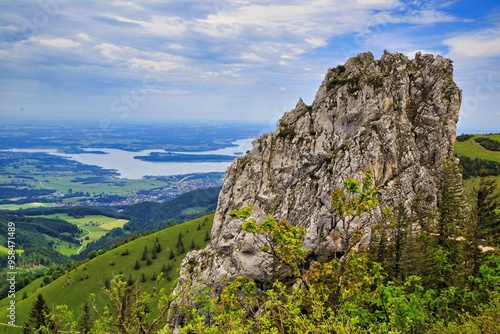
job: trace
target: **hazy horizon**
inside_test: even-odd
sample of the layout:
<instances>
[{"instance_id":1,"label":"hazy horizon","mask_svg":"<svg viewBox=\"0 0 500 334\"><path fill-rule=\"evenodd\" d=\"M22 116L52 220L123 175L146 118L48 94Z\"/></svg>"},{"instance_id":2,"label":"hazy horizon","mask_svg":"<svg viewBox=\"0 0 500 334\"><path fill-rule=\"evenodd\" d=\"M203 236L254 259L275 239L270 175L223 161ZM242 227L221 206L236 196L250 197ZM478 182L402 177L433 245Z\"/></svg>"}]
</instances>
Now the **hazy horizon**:
<instances>
[{"instance_id":1,"label":"hazy horizon","mask_svg":"<svg viewBox=\"0 0 500 334\"><path fill-rule=\"evenodd\" d=\"M86 125L104 129L118 125L126 125L137 124L148 125L152 124L157 125L198 125L221 126L225 126L247 124L254 126L262 126L262 133L270 132L276 129L278 119L269 122L263 121L233 120L228 119L222 120L217 120L175 119L171 120L162 118L156 119L129 119L125 120L111 119L104 117L81 117L77 118L67 117L56 117L50 118L42 116L38 118L34 117L20 116L8 116L3 118L4 125L14 122L20 122L25 124L40 123L50 123L54 122L57 125ZM479 134L500 133L500 128L485 125L484 127L472 127L462 126L458 123L456 134Z\"/></svg>"}]
</instances>

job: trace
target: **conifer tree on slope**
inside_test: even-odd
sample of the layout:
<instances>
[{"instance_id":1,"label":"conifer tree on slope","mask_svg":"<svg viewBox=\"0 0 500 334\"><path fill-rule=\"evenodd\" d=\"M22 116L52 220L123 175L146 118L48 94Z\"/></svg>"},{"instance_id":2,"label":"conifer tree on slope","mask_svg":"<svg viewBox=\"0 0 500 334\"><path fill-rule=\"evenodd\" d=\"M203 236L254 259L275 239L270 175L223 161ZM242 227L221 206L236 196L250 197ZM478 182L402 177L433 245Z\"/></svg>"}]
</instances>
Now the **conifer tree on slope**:
<instances>
[{"instance_id":1,"label":"conifer tree on slope","mask_svg":"<svg viewBox=\"0 0 500 334\"><path fill-rule=\"evenodd\" d=\"M452 272L464 272L459 270L459 266L463 266L464 262L464 255L460 240L463 236L468 220L470 210L465 197L462 184L462 180L458 164L455 160L449 160L444 167L443 178L443 183L440 201L439 202L439 218L437 224L437 240L438 244L445 253L447 258L446 267L441 268L442 281L446 286L452 283Z\"/></svg>"},{"instance_id":2,"label":"conifer tree on slope","mask_svg":"<svg viewBox=\"0 0 500 334\"><path fill-rule=\"evenodd\" d=\"M480 246L498 246L500 234L500 221L498 211L500 207L500 194L498 194L496 184L494 180L489 180L482 176L479 181L478 186L473 188L473 202L474 207L470 216L470 221L467 229L466 244L469 262L468 266L472 275L477 276L484 257L483 251Z\"/></svg>"},{"instance_id":3,"label":"conifer tree on slope","mask_svg":"<svg viewBox=\"0 0 500 334\"><path fill-rule=\"evenodd\" d=\"M23 331L23 333L55 333L56 331L55 324L50 315L50 311L48 306L45 300L41 294L38 294L37 299L34 303L31 311L29 320L25 324Z\"/></svg>"}]
</instances>

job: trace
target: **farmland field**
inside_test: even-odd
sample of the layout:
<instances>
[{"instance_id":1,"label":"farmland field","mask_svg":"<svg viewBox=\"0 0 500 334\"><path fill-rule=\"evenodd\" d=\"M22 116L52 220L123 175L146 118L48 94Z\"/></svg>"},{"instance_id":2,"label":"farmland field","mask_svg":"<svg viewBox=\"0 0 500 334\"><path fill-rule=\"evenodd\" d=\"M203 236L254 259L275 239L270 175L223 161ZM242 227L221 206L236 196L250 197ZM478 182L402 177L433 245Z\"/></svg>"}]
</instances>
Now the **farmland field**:
<instances>
[{"instance_id":1,"label":"farmland field","mask_svg":"<svg viewBox=\"0 0 500 334\"><path fill-rule=\"evenodd\" d=\"M43 207L52 207L56 206L52 203L46 203L32 202L34 203L18 204L4 204L0 205L0 210L15 210L32 208Z\"/></svg>"},{"instance_id":2,"label":"farmland field","mask_svg":"<svg viewBox=\"0 0 500 334\"><path fill-rule=\"evenodd\" d=\"M82 218L75 218L68 215L60 213L61 214L55 214L39 216L37 217L52 218L56 218L64 220L79 227L82 231L81 235L82 243L81 247L75 247L75 246L63 241L56 242L56 248L62 255L71 255L76 254L85 248L88 243L99 239L114 228L122 228L129 220L120 219L99 215L89 215Z\"/></svg>"}]
</instances>

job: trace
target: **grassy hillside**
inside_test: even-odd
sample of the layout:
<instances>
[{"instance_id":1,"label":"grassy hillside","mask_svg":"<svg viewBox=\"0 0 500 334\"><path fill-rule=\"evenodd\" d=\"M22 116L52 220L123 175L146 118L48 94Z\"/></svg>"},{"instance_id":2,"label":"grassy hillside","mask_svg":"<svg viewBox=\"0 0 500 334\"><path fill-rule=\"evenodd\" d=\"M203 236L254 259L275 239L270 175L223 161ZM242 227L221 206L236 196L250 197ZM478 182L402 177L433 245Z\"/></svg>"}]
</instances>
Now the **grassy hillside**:
<instances>
[{"instance_id":1,"label":"grassy hillside","mask_svg":"<svg viewBox=\"0 0 500 334\"><path fill-rule=\"evenodd\" d=\"M485 138L489 138L500 142L500 134L494 134L492 135L475 135L467 140L462 142L458 141L455 144L454 149L454 153L458 156L466 156L472 158L477 158L486 160L495 161L500 163L500 151L492 151L488 150L475 141L474 139L481 137Z\"/></svg>"},{"instance_id":2,"label":"grassy hillside","mask_svg":"<svg viewBox=\"0 0 500 334\"><path fill-rule=\"evenodd\" d=\"M202 248L207 244L207 236L210 232L213 220L213 214L181 224L172 226L158 232L144 236L111 250L83 263L52 282L42 287L44 279L38 279L16 293L16 325L23 325L28 316L34 301L39 293L43 295L51 308L65 303L76 315L80 314L82 305L87 301L90 293L96 293L96 305L101 309L107 304L103 288L105 284L114 275L123 274L125 281L130 277L136 282L142 291L151 292L156 285L156 277L161 273L163 269L171 267L166 274L166 279L160 282L158 288L165 288L167 294L172 290L172 281L176 279L180 263L187 252L195 247ZM2 299L0 303L0 323L6 323L8 299ZM184 246L184 252L177 247L180 233L182 237L182 242ZM151 264L147 264L148 260L142 260L145 248L147 251L147 258L150 258ZM157 259L153 259L153 250L157 251L161 248L156 254ZM16 333L15 329L8 328L6 332ZM25 300L21 300L25 291L28 296ZM156 301L153 299L152 310L156 308ZM172 260L170 257L173 250L175 256ZM0 332L6 330L1 325ZM140 268L135 268L138 261Z\"/></svg>"},{"instance_id":3,"label":"grassy hillside","mask_svg":"<svg viewBox=\"0 0 500 334\"><path fill-rule=\"evenodd\" d=\"M464 141L456 141L454 148L454 152L459 158L464 156L473 159L480 159L492 161L500 163L500 151L492 151L485 148L475 141L476 138L488 138L500 142L500 134L492 134L488 135L474 135ZM472 189L478 185L479 181L479 177L475 177L464 180L464 184L467 195L470 196ZM487 179L493 179L497 182L498 190L500 193L500 176L488 176Z\"/></svg>"}]
</instances>

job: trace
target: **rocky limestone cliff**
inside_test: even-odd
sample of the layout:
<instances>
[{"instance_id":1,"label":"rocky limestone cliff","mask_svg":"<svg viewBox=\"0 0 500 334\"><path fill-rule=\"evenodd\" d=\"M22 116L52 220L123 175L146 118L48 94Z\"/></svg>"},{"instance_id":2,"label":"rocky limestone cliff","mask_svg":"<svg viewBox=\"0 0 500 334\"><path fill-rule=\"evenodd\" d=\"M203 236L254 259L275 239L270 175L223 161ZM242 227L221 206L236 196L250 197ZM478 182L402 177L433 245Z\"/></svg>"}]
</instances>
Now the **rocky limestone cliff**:
<instances>
[{"instance_id":1,"label":"rocky limestone cliff","mask_svg":"<svg viewBox=\"0 0 500 334\"><path fill-rule=\"evenodd\" d=\"M292 111L286 113L279 122L275 131L264 135L254 141L252 150L234 161L228 169L220 195L211 236L211 242L205 249L189 253L183 263L181 278L187 274L187 263L200 267L201 280L217 289L223 277L230 279L238 275L245 275L265 284L270 278L271 258L255 248L255 238L241 230L241 220L229 220L230 210L253 205L253 217L258 220L272 214L278 219L285 218L294 225L304 226L307 231L304 244L315 258L327 257L335 252L336 246L330 235L337 223L330 201L333 190L340 187L343 180L351 176L361 178L365 171L372 169L381 194L381 206L412 202L417 193L431 194L423 205L433 208L438 205L444 161L453 157L453 149L461 99L461 91L454 82L452 62L444 57L417 53L414 60L385 51L380 60L375 60L371 53L363 53L348 60L344 65L329 69L310 107L300 100Z\"/></svg>"}]
</instances>

